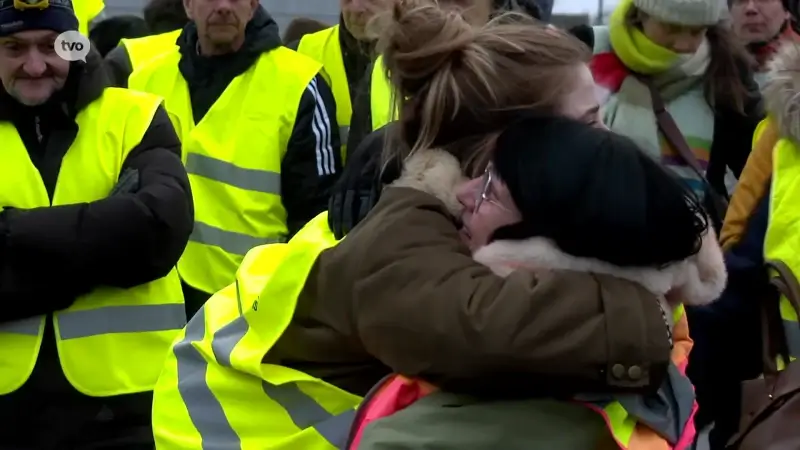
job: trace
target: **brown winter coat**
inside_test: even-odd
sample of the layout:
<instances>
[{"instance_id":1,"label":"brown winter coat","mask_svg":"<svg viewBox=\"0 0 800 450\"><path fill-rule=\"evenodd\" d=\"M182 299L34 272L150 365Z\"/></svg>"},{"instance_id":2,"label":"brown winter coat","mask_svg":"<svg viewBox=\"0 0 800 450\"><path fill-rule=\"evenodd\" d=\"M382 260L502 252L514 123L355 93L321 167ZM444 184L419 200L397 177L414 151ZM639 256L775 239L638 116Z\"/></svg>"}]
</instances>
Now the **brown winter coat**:
<instances>
[{"instance_id":1,"label":"brown winter coat","mask_svg":"<svg viewBox=\"0 0 800 450\"><path fill-rule=\"evenodd\" d=\"M373 212L338 245L321 253L300 296L293 322L264 361L294 367L361 396L388 372L420 375L446 389L475 391L489 385L504 387L517 394L522 390L535 394L537 390L549 396L591 391L652 390L658 389L671 356L667 328L658 299L637 283L609 276L569 271L516 272L504 278L474 260L459 236L456 222L443 202L431 195L409 187L387 187ZM627 375L633 365L642 369L635 380Z\"/></svg>"}]
</instances>

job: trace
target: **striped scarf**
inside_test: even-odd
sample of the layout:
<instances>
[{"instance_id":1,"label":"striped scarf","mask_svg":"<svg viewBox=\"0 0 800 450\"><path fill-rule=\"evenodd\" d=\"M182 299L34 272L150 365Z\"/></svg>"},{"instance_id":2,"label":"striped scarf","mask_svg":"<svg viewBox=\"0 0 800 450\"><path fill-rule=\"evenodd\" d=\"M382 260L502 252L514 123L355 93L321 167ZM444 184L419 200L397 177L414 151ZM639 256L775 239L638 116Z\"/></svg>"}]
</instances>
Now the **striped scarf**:
<instances>
[{"instance_id":1,"label":"striped scarf","mask_svg":"<svg viewBox=\"0 0 800 450\"><path fill-rule=\"evenodd\" d=\"M690 55L677 54L652 42L639 30L625 24L625 17L632 4L632 0L623 0L612 14L608 31L610 49L595 54L591 64L592 72L600 90L601 100L604 104L603 117L607 126L614 131L632 138L650 155L672 170L700 195L704 193L704 184L675 149L668 144L659 131L648 88L633 76L632 72L650 76L653 83L659 91L668 109L703 168L707 167L714 126L714 114L704 97L702 78L709 64L709 45L705 40L696 52Z\"/></svg>"}]
</instances>

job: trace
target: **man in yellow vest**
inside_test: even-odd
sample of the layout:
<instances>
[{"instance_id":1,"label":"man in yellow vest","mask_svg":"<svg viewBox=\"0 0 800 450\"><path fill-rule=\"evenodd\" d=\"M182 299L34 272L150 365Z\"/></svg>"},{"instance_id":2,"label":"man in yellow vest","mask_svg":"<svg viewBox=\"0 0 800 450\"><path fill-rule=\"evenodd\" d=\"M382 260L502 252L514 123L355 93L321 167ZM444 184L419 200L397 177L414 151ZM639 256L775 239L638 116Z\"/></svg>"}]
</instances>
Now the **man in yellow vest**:
<instances>
[{"instance_id":1,"label":"man in yellow vest","mask_svg":"<svg viewBox=\"0 0 800 450\"><path fill-rule=\"evenodd\" d=\"M84 41L58 35L79 28L70 0L51 0L40 9L20 1L0 0L0 201L0 399L0 447L19 449L144 449L153 447L150 423L151 394L168 349L186 321L180 283L175 266L191 232L193 213L189 181L179 155L180 143L158 96L107 87L99 55Z\"/></svg>"},{"instance_id":2,"label":"man in yellow vest","mask_svg":"<svg viewBox=\"0 0 800 450\"><path fill-rule=\"evenodd\" d=\"M367 24L374 16L389 7L395 0L367 0L363 1L339 0L341 12L339 24L321 31L307 35L298 41L289 43L288 47L309 56L323 64L324 72L335 95L337 110L337 119L340 129L340 137L343 144L341 153L345 157L352 112L352 103L361 95L369 95L369 91L359 92L357 88L365 76L369 78L367 70L371 65L374 52L375 37L367 33Z\"/></svg>"},{"instance_id":3,"label":"man in yellow vest","mask_svg":"<svg viewBox=\"0 0 800 450\"><path fill-rule=\"evenodd\" d=\"M177 39L183 28L189 21L184 8L182 0L150 0L144 10L144 18L150 32L149 36L130 39L122 39L117 47L109 52L105 57L105 61L112 79L113 85L120 87L127 87L128 79L133 70L142 66L159 55L175 48Z\"/></svg>"},{"instance_id":4,"label":"man in yellow vest","mask_svg":"<svg viewBox=\"0 0 800 450\"><path fill-rule=\"evenodd\" d=\"M189 313L196 311L212 294L233 282L236 270L247 250L262 244L284 241L317 214L326 209L329 193L340 171L341 161L333 95L320 73L322 64L282 46L276 23L256 0L184 0L191 22L184 28L175 48L133 73L129 80L130 88L163 96L168 111L182 141L184 162L188 171L195 202L195 226L186 250L178 265Z\"/></svg>"}]
</instances>

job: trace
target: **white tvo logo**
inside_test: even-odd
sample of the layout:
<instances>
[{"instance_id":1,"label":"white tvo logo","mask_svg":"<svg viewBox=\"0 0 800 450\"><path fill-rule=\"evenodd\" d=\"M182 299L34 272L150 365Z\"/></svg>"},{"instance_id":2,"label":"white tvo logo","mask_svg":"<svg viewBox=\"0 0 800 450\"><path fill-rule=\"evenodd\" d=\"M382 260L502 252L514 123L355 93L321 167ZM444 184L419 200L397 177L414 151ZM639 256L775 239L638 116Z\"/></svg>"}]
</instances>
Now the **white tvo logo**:
<instances>
[{"instance_id":1,"label":"white tvo logo","mask_svg":"<svg viewBox=\"0 0 800 450\"><path fill-rule=\"evenodd\" d=\"M55 40L54 45L54 50L59 57L67 61L81 61L86 62L86 58L90 50L90 40L86 37L77 31L68 31L60 34Z\"/></svg>"}]
</instances>

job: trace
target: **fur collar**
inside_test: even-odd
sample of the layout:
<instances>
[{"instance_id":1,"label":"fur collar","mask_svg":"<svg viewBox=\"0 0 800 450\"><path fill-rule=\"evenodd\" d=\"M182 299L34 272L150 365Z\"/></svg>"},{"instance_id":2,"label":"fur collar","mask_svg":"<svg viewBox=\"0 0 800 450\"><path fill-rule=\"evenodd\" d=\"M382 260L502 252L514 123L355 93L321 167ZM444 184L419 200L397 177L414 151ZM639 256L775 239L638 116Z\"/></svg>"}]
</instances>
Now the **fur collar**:
<instances>
[{"instance_id":1,"label":"fur collar","mask_svg":"<svg viewBox=\"0 0 800 450\"><path fill-rule=\"evenodd\" d=\"M404 162L401 176L389 186L414 188L432 195L442 201L450 213L457 217L461 214L462 207L456 196L456 187L467 179L462 173L461 167L457 159L452 155L442 150L432 149L433 150L418 151L412 155Z\"/></svg>"},{"instance_id":2,"label":"fur collar","mask_svg":"<svg viewBox=\"0 0 800 450\"><path fill-rule=\"evenodd\" d=\"M656 295L662 296L669 293L685 304L696 305L707 304L717 299L724 289L726 282L726 273L722 254L716 241L716 237L712 230L704 238L700 252L692 257L680 262L661 268L622 268L596 259L575 257L564 252L551 241L543 238L530 238L523 241L496 241L479 249L474 255L475 260L491 268L496 273L504 277L518 268L533 269L566 270L609 275L635 282Z\"/></svg>"},{"instance_id":3,"label":"fur collar","mask_svg":"<svg viewBox=\"0 0 800 450\"><path fill-rule=\"evenodd\" d=\"M770 115L776 119L782 136L788 137L796 142L800 142L800 42L787 39L780 47L768 65L767 81L763 89L763 93L766 103L766 107Z\"/></svg>"},{"instance_id":4,"label":"fur collar","mask_svg":"<svg viewBox=\"0 0 800 450\"><path fill-rule=\"evenodd\" d=\"M610 275L636 282L654 294L660 296L670 293L670 297L691 305L707 304L717 299L726 285L727 275L721 250L712 229L704 237L699 253L685 260L662 268L622 268L595 259L575 257L564 252L548 239L536 237L520 241L496 241L479 249L474 255L475 260L489 267L499 275L506 276L517 269L539 270L543 269L576 271ZM455 157L441 150L430 150L416 153L406 161L401 177L391 185L414 188L428 193L440 199L455 216L460 215L461 207L455 195L455 187L464 180L459 164Z\"/></svg>"}]
</instances>

